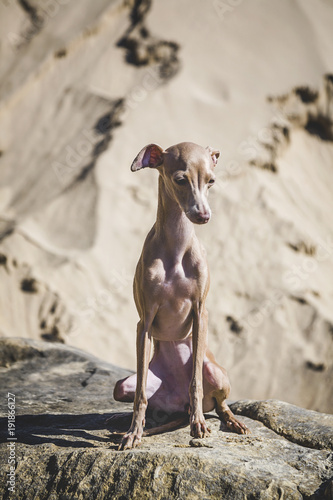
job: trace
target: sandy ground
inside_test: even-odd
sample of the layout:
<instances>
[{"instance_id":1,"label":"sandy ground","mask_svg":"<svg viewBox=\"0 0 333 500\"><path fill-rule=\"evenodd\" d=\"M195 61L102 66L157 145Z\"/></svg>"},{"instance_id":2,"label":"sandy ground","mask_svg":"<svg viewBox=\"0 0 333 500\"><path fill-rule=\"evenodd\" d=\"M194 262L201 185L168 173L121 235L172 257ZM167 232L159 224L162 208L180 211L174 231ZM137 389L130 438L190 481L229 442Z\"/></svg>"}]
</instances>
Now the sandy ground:
<instances>
[{"instance_id":1,"label":"sandy ground","mask_svg":"<svg viewBox=\"0 0 333 500\"><path fill-rule=\"evenodd\" d=\"M333 260L332 199L333 169L333 78L328 76L333 70L333 7L330 1L249 0L236 2L167 1L138 2L132 10L117 0L81 1L79 9L73 0L49 2L47 10L43 1L17 2L9 0L0 3L0 151L0 335L62 340L118 365L134 369L137 314L132 296L132 278L145 236L153 223L156 213L157 173L147 169L134 175L128 168L142 146L154 141L164 147L186 140L221 149L216 184L209 194L214 218L197 232L207 249L212 278L209 296L209 343L219 362L230 371L233 398L277 398L308 408L329 412L333 411Z\"/></svg>"}]
</instances>

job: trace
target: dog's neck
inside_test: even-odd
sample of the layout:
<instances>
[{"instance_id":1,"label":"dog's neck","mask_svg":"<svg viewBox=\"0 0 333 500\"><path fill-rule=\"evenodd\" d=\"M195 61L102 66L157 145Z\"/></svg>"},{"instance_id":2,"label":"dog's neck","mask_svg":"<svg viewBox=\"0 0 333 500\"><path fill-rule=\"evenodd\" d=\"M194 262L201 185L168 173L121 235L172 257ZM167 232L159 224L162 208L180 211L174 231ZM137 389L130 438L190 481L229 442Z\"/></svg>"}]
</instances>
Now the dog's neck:
<instances>
[{"instance_id":1,"label":"dog's neck","mask_svg":"<svg viewBox=\"0 0 333 500\"><path fill-rule=\"evenodd\" d=\"M183 256L189 249L192 245L193 240L196 236L192 222L188 219L183 210L175 199L169 195L165 186L162 176L159 176L158 201L157 217L155 225L156 234L163 243L165 250L172 255L175 260L181 260Z\"/></svg>"}]
</instances>

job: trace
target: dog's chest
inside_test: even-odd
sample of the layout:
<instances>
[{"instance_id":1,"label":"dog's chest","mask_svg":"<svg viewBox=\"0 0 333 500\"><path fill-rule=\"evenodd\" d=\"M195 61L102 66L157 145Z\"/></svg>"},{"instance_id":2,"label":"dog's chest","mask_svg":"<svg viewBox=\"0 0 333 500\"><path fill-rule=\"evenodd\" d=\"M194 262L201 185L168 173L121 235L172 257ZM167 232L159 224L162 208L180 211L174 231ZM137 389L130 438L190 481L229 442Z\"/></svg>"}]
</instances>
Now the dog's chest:
<instances>
[{"instance_id":1,"label":"dog's chest","mask_svg":"<svg viewBox=\"0 0 333 500\"><path fill-rule=\"evenodd\" d=\"M160 268L154 280L155 284L155 292L159 297L161 302L165 301L170 302L187 299L190 299L196 291L197 287L197 280L195 274L192 270L184 269L183 265L179 263L173 266Z\"/></svg>"},{"instance_id":2,"label":"dog's chest","mask_svg":"<svg viewBox=\"0 0 333 500\"><path fill-rule=\"evenodd\" d=\"M151 275L152 280L149 280L152 286L149 290L146 290L158 305L158 310L153 323L153 337L160 340L176 341L185 338L188 334L191 326L193 302L195 298L199 296L198 287L198 280L194 270L188 266L184 267L181 262L174 265L167 265L161 260L154 268L154 274Z\"/></svg>"}]
</instances>

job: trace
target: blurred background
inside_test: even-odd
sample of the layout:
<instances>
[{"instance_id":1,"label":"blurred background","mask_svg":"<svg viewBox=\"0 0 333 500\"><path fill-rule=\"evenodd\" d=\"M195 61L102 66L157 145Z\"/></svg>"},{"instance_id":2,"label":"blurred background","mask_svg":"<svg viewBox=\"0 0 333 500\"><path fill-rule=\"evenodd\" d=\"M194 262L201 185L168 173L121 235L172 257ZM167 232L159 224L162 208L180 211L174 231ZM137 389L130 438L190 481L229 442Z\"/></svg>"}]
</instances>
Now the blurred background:
<instances>
[{"instance_id":1,"label":"blurred background","mask_svg":"<svg viewBox=\"0 0 333 500\"><path fill-rule=\"evenodd\" d=\"M119 0L0 0L0 336L34 338L76 346L114 364L135 370L135 334L138 318L132 295L132 280L144 239L155 220L157 201L157 172L147 169L135 174L130 172L130 164L141 148L152 141L166 148L184 140L220 149L216 186L209 192L213 216L209 224L195 229L207 250L212 283L208 297L210 349L230 374L233 398L279 399L324 412L333 412L333 64L333 2L329 0L168 0L123 1Z\"/></svg>"}]
</instances>

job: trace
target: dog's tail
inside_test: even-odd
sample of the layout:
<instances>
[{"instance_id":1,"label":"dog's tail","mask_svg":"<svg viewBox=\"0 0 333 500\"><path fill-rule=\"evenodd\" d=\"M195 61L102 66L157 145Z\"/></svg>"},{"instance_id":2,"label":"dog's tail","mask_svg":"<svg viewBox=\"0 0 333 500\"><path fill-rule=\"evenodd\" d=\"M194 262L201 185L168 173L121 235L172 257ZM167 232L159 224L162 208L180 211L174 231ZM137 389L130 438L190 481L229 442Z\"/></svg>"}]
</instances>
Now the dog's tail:
<instances>
[{"instance_id":1,"label":"dog's tail","mask_svg":"<svg viewBox=\"0 0 333 500\"><path fill-rule=\"evenodd\" d=\"M150 436L172 431L182 427L186 427L189 423L189 415L184 414L156 427L145 428L143 432L143 437ZM122 418L128 421L128 417L132 414L126 413L120 413L111 416L106 422L108 424L112 424L118 421ZM116 437L121 437L125 435L127 431L119 431L117 430L112 432L112 435ZM129 422L127 426L128 428Z\"/></svg>"},{"instance_id":2,"label":"dog's tail","mask_svg":"<svg viewBox=\"0 0 333 500\"><path fill-rule=\"evenodd\" d=\"M189 417L188 415L184 415L184 416L177 418L159 426L150 428L148 429L144 429L143 434L143 436L150 436L163 433L165 432L169 432L182 427L186 427L189 423Z\"/></svg>"}]
</instances>

